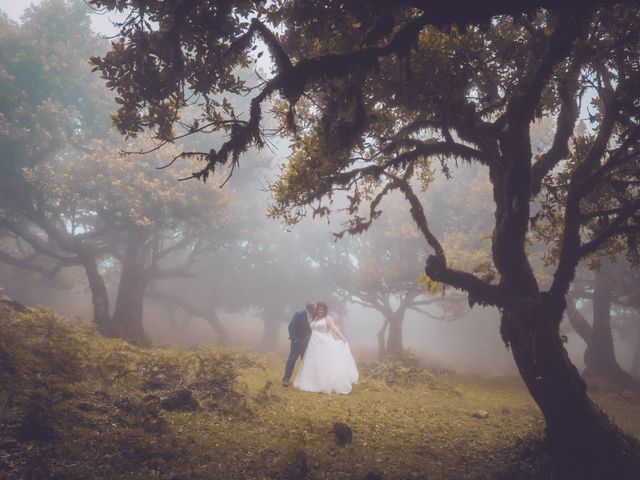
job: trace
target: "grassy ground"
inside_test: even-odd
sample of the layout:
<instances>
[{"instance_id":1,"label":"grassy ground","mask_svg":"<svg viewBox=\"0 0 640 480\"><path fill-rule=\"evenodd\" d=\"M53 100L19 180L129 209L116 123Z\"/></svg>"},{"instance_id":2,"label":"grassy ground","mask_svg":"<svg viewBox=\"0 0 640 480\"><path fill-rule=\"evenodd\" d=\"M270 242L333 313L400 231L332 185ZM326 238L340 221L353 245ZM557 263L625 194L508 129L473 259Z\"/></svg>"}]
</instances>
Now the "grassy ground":
<instances>
[{"instance_id":1,"label":"grassy ground","mask_svg":"<svg viewBox=\"0 0 640 480\"><path fill-rule=\"evenodd\" d=\"M349 396L331 396L307 393L279 386L283 359L232 348L214 348L191 351L164 349L140 349L119 341L102 339L89 328L73 326L43 308L20 313L7 305L0 305L0 478L15 479L262 479L280 478L337 479L501 479L553 478L539 440L543 427L540 415L518 378L485 379L427 370L410 356L406 362L379 364L360 360L362 379ZM640 437L640 393L635 387L615 388L603 382L592 385L592 395L626 432ZM352 430L352 443L337 446L332 428L336 422L346 423ZM170 411L172 396L187 389L190 395L176 401L178 408ZM487 418L473 416L483 410Z\"/></svg>"}]
</instances>

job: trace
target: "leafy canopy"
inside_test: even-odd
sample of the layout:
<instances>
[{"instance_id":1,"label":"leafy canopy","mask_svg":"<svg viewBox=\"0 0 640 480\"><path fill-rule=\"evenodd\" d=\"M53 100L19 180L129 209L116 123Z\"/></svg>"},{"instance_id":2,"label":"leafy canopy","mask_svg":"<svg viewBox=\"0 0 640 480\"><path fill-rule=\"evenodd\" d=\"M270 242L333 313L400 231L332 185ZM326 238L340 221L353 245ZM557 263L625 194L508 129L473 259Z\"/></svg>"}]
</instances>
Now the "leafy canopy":
<instances>
[{"instance_id":1,"label":"leafy canopy","mask_svg":"<svg viewBox=\"0 0 640 480\"><path fill-rule=\"evenodd\" d=\"M461 11L456 4L433 6L432 2L278 1L272 3L187 1L174 3L94 0L94 5L131 11L110 54L92 60L121 98L116 123L122 132L132 136L149 127L162 142L186 133L222 129L229 133L228 139L206 152L185 152L206 162L193 176L204 179L221 165L237 166L240 155L250 147L265 145L262 105L277 94L283 101L275 110L280 127L292 137L292 156L273 188L275 202L270 213L295 223L311 204L317 214L328 214L328 206L319 203L337 190L349 190L351 219L345 230L361 233L380 215L380 201L393 190L404 194L413 218L433 252L424 269L430 277L469 292L471 301L504 306L510 291L536 296L540 289L525 251L530 222L541 202L551 204L559 216L557 268L549 287L549 296L561 305L579 261L612 239L626 237L630 246L638 232L638 186L640 35L632 2L599 2L491 1L473 4ZM445 250L432 230L415 187L437 164L449 175L454 161L478 163L489 171L496 213L491 252L500 282L448 266ZM268 49L274 68L262 84L252 86L241 83L235 72L260 56L263 49ZM549 149L533 152L531 134L536 119L556 118ZM242 93L251 96L250 110L242 115L220 97ZM584 202L605 185L616 185L607 206ZM575 131L582 102L592 100L588 131ZM181 124L181 114L195 104L201 116L191 123ZM595 231L588 225L596 217L605 227Z\"/></svg>"},{"instance_id":2,"label":"leafy canopy","mask_svg":"<svg viewBox=\"0 0 640 480\"><path fill-rule=\"evenodd\" d=\"M0 173L3 177L18 173L23 166L32 167L69 143L82 144L92 135L98 135L110 129L108 112L112 105L101 81L92 74L87 64L87 57L103 52L107 46L91 30L85 4L81 1L44 0L38 7L28 9L23 18L23 24L19 25L11 21L5 16L0 16L0 147L3 153L0 163Z\"/></svg>"}]
</instances>

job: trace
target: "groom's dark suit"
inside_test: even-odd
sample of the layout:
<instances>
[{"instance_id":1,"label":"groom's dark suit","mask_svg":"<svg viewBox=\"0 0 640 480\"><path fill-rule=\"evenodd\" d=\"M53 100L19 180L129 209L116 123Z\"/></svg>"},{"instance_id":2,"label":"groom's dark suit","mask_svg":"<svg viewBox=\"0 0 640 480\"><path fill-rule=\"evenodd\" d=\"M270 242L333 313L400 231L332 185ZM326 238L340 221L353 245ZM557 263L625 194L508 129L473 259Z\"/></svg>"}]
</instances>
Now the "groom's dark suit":
<instances>
[{"instance_id":1,"label":"groom's dark suit","mask_svg":"<svg viewBox=\"0 0 640 480\"><path fill-rule=\"evenodd\" d=\"M302 310L295 313L288 325L288 329L290 341L290 352L286 363L283 383L287 384L289 381L294 369L295 363L298 357L302 357L305 351L311 335L311 329L309 325L309 319L307 310Z\"/></svg>"}]
</instances>

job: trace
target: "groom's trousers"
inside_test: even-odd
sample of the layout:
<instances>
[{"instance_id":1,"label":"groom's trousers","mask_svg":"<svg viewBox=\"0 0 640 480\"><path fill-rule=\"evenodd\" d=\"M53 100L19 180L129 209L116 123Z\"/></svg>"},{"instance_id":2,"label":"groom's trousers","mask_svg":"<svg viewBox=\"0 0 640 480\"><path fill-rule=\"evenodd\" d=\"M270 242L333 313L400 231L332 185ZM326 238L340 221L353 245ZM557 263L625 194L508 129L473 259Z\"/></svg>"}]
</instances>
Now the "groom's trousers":
<instances>
[{"instance_id":1,"label":"groom's trousers","mask_svg":"<svg viewBox=\"0 0 640 480\"><path fill-rule=\"evenodd\" d=\"M293 372L296 360L300 357L302 357L306 348L306 343L299 340L297 341L292 339L290 343L290 352L285 367L285 371L283 381L289 381Z\"/></svg>"}]
</instances>

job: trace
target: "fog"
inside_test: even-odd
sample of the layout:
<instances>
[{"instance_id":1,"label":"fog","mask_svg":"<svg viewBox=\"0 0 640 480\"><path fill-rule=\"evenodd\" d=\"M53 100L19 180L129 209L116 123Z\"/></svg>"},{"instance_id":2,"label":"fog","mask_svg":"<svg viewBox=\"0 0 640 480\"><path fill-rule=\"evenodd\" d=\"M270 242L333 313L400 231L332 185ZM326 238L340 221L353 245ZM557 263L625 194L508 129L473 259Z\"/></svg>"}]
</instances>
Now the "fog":
<instances>
[{"instance_id":1,"label":"fog","mask_svg":"<svg viewBox=\"0 0 640 480\"><path fill-rule=\"evenodd\" d=\"M402 346L420 355L428 364L460 372L494 376L516 374L513 358L499 335L499 311L478 306L470 309L464 296L439 284L430 292L421 280L428 251L408 212L404 199L391 196L381 204L382 215L366 233L334 241L333 234L344 229L346 197L338 194L332 200L330 217L314 218L311 212L295 227L266 216L273 201L269 189L290 154L288 139L273 136L267 149L247 153L228 183L221 189L225 173L204 183L193 180L177 183L181 167L190 172L191 164L155 170L172 156L163 149L142 160L138 155L124 157L121 178L111 163L110 181L136 189L145 172L132 174L126 162L145 163L151 181L176 189L167 196L202 199L173 207L168 201L159 207L162 212L173 211L171 221L142 212L143 219L157 226L157 243L169 247L159 270L175 270L176 276L159 275L149 287L144 302L144 332L153 345L191 347L225 342L274 353L284 359L288 346L286 327L293 313L310 301L326 301L358 356L373 358L379 356L378 333L386 321L382 311L366 306L368 294L387 299L388 305L398 305L405 296L419 291L416 302L431 302L416 309L409 307L402 325ZM490 261L490 240L493 217L490 186L484 170L461 163L448 180L436 164L431 182L421 195L434 233L444 240L454 264L470 269ZM52 259L42 258L42 264L30 263L31 271L9 263L0 266L0 287L18 303L47 305L80 322L91 322L94 313L90 289L81 265L60 266L53 275L44 275L36 271L52 268L62 255L57 249ZM73 196L80 205L102 202L119 194L114 188L100 196L95 190L81 191L79 178L69 184L53 184L47 171L60 172L76 157L82 157L85 166L98 147L90 142L99 139L114 151L140 148L140 144L122 141L107 125L91 132L88 126L81 139L92 147L80 148L68 141L34 167L36 177L47 161L52 166L39 177L45 196L67 189L59 199L46 198L60 205ZM115 314L125 247L119 231L103 241L113 246L96 259L108 291L111 314ZM628 369L637 344L627 313L614 317L615 346L620 365ZM39 261L41 252L30 252L27 237L18 238L17 229L2 230L2 249L17 258ZM585 344L565 320L563 327L572 361L582 369ZM84 112L83 125L103 122L116 106L110 98ZM185 149L209 148L222 138L213 133L185 139L179 147ZM26 217L17 221L33 235L60 248L41 227ZM26 2L0 1L0 7L16 22ZM112 32L104 18L93 15L91 26L105 36ZM88 213L79 234L102 229ZM532 238L531 256L536 259L547 247ZM537 144L549 144L548 131L541 125ZM72 215L66 213L61 223L71 235ZM172 247L193 234L186 250ZM539 262L541 280L548 274L548 267ZM588 319L590 302L580 305ZM213 316L219 320L219 330L212 328ZM583 277L590 280L592 273L586 266ZM89 75L89 65L75 66ZM94 83L108 94L94 73ZM16 38L23 27L13 24ZM133 215L130 209L115 216ZM621 269L626 268L621 261L613 267ZM442 307L449 299L454 307ZM258 79L248 71L249 81ZM76 166L66 172L73 177ZM135 207L144 211L144 203Z\"/></svg>"}]
</instances>

